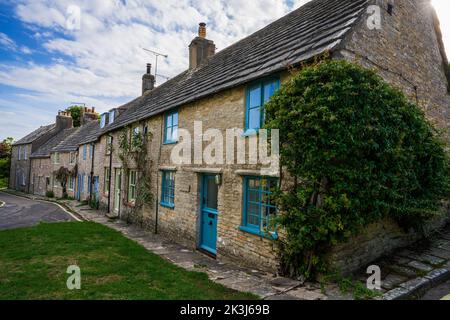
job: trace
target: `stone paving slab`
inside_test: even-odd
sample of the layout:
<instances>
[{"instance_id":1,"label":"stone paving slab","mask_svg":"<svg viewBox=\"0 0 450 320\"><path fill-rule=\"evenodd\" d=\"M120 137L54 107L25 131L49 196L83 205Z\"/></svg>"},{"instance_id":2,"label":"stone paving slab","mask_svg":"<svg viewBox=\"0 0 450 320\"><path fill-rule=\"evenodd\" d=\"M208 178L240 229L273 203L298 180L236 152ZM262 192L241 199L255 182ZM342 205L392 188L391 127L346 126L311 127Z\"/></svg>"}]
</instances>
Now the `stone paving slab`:
<instances>
[{"instance_id":1,"label":"stone paving slab","mask_svg":"<svg viewBox=\"0 0 450 320\"><path fill-rule=\"evenodd\" d=\"M230 263L220 262L196 251L190 250L163 237L144 230L135 225L130 225L123 221L109 218L98 211L93 210L86 206L79 206L77 201L64 201L63 204L75 213L87 220L91 220L104 225L120 232L130 239L140 244L148 250L162 257L187 270L205 272L211 280L233 289L240 291L251 292L265 299L274 300L349 300L354 298L349 294L343 294L335 283L326 285L324 294L320 285L316 283L302 283L298 281L274 276L259 270L250 269ZM419 243L409 248L399 250L385 258L373 263L379 265L382 270L382 296L374 299L379 300L407 299L417 297L424 291L442 283L450 279L450 225L443 230L437 233L435 239L430 242ZM355 274L356 279L368 279L364 269L361 274ZM43 197L32 197L45 200Z\"/></svg>"},{"instance_id":2,"label":"stone paving slab","mask_svg":"<svg viewBox=\"0 0 450 320\"><path fill-rule=\"evenodd\" d=\"M320 287L313 284L303 284L298 281L281 277L277 277L260 270L250 269L229 263L220 262L205 255L199 252L188 249L180 245L170 241L161 236L142 229L135 225L129 225L123 221L111 219L103 215L99 211L91 210L88 206L81 207L77 207L76 202L66 203L73 210L80 213L86 220L90 220L104 225L120 232L128 238L137 242L150 251L187 270L192 271L205 272L211 280L234 290L253 293L265 299L300 300L324 300L329 298L321 292Z\"/></svg>"}]
</instances>

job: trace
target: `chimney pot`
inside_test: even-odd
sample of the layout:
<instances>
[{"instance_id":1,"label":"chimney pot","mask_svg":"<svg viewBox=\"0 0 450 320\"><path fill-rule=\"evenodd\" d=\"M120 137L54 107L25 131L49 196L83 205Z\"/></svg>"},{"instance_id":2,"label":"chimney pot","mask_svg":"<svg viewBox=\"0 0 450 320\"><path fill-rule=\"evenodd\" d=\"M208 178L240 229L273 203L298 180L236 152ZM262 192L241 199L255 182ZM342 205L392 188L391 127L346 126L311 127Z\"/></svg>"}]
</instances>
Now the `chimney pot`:
<instances>
[{"instance_id":1,"label":"chimney pot","mask_svg":"<svg viewBox=\"0 0 450 320\"><path fill-rule=\"evenodd\" d=\"M147 64L147 69L146 74L143 75L142 80L142 94L143 96L146 91L154 90L156 80L154 75L151 74L151 64Z\"/></svg>"},{"instance_id":2,"label":"chimney pot","mask_svg":"<svg viewBox=\"0 0 450 320\"><path fill-rule=\"evenodd\" d=\"M203 22L199 24L199 28L198 35L200 38L206 38L206 23Z\"/></svg>"},{"instance_id":3,"label":"chimney pot","mask_svg":"<svg viewBox=\"0 0 450 320\"><path fill-rule=\"evenodd\" d=\"M196 69L200 65L207 59L215 54L216 47L213 41L206 39L206 24L202 22L199 24L199 28L198 37L194 38L189 46L189 69Z\"/></svg>"}]
</instances>

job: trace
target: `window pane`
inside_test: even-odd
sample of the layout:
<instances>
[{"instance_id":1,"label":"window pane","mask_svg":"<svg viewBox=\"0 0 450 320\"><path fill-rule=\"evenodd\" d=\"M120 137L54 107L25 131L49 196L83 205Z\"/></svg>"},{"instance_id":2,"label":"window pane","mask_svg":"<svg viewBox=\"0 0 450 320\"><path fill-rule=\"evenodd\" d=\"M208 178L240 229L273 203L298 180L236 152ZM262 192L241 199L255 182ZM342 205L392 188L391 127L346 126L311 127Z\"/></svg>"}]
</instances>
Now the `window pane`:
<instances>
[{"instance_id":1,"label":"window pane","mask_svg":"<svg viewBox=\"0 0 450 320\"><path fill-rule=\"evenodd\" d=\"M267 102L274 93L278 90L279 86L279 82L278 80L274 80L274 81L269 82L264 85L264 102Z\"/></svg>"},{"instance_id":2,"label":"window pane","mask_svg":"<svg viewBox=\"0 0 450 320\"><path fill-rule=\"evenodd\" d=\"M172 119L172 115L168 115L166 121L166 127L172 127L173 124Z\"/></svg>"},{"instance_id":3,"label":"window pane","mask_svg":"<svg viewBox=\"0 0 450 320\"><path fill-rule=\"evenodd\" d=\"M218 206L218 187L216 183L215 184L215 179L207 177L207 205L206 203L207 208L208 208L217 210Z\"/></svg>"},{"instance_id":4,"label":"window pane","mask_svg":"<svg viewBox=\"0 0 450 320\"><path fill-rule=\"evenodd\" d=\"M178 126L176 126L172 128L172 136L171 140L173 141L177 141L178 139Z\"/></svg>"},{"instance_id":5,"label":"window pane","mask_svg":"<svg viewBox=\"0 0 450 320\"><path fill-rule=\"evenodd\" d=\"M255 109L250 109L248 113L248 129L259 129L260 127L261 120L260 115L260 108L253 108Z\"/></svg>"},{"instance_id":6,"label":"window pane","mask_svg":"<svg viewBox=\"0 0 450 320\"><path fill-rule=\"evenodd\" d=\"M178 112L177 112L173 114L172 117L173 118L172 123L173 126L178 126Z\"/></svg>"},{"instance_id":7,"label":"window pane","mask_svg":"<svg viewBox=\"0 0 450 320\"><path fill-rule=\"evenodd\" d=\"M249 98L248 105L249 109L261 106L261 90L260 86L256 86L258 87L251 88L249 92Z\"/></svg>"},{"instance_id":8,"label":"window pane","mask_svg":"<svg viewBox=\"0 0 450 320\"><path fill-rule=\"evenodd\" d=\"M166 128L166 136L165 140L168 141L172 141L172 128L170 127L168 128Z\"/></svg>"}]
</instances>

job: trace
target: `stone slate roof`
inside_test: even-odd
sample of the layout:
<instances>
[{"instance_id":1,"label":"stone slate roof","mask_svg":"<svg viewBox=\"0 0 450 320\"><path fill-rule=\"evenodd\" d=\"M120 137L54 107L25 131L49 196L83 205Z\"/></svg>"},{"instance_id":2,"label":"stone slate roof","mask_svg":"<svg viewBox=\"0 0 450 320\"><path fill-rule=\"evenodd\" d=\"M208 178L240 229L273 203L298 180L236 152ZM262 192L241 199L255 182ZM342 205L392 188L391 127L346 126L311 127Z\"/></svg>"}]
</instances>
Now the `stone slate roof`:
<instances>
[{"instance_id":1,"label":"stone slate roof","mask_svg":"<svg viewBox=\"0 0 450 320\"><path fill-rule=\"evenodd\" d=\"M70 129L66 129L61 131L53 137L50 139L37 150L31 154L30 158L45 158L50 157L50 153L51 153L53 148L72 134L78 129L76 128L72 128Z\"/></svg>"},{"instance_id":2,"label":"stone slate roof","mask_svg":"<svg viewBox=\"0 0 450 320\"><path fill-rule=\"evenodd\" d=\"M100 134L108 132L179 106L199 99L226 89L231 88L282 70L337 47L362 15L367 7L368 0L314 0L244 39L214 55L198 68L194 70L187 70L169 81L131 102L132 106L118 117L114 123L106 127Z\"/></svg>"},{"instance_id":3,"label":"stone slate roof","mask_svg":"<svg viewBox=\"0 0 450 320\"><path fill-rule=\"evenodd\" d=\"M78 151L79 145L84 144L86 140L90 140L93 134L97 139L97 131L99 131L99 125L98 121L91 121L81 127L76 128L72 134L71 134L63 140L59 142L56 146L51 149L51 152L65 152Z\"/></svg>"},{"instance_id":4,"label":"stone slate roof","mask_svg":"<svg viewBox=\"0 0 450 320\"><path fill-rule=\"evenodd\" d=\"M43 135L49 132L55 128L55 124L50 124L52 125L42 126L26 136L13 144L14 146L19 145L32 143Z\"/></svg>"},{"instance_id":5,"label":"stone slate roof","mask_svg":"<svg viewBox=\"0 0 450 320\"><path fill-rule=\"evenodd\" d=\"M119 115L117 115L114 123L108 125L105 128L101 129L98 123L97 128L93 128L86 134L84 139L82 139L80 144L83 144L95 142L100 136L110 131L113 127L117 129L118 127L115 126L115 122L123 116L123 113L127 113L127 110L140 107L144 105L146 98L150 91L147 91L144 95L137 98L115 109L120 111Z\"/></svg>"}]
</instances>

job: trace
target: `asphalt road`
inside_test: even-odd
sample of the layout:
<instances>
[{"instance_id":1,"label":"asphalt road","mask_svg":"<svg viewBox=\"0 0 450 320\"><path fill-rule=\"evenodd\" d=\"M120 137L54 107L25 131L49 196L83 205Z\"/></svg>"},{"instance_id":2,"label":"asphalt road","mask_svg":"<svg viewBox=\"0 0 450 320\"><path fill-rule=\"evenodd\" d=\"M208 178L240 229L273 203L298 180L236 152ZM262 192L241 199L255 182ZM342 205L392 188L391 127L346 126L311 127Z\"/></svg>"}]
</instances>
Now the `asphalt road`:
<instances>
[{"instance_id":1,"label":"asphalt road","mask_svg":"<svg viewBox=\"0 0 450 320\"><path fill-rule=\"evenodd\" d=\"M440 300L444 298L445 297L450 295L450 281L447 282L436 287L427 292L422 298L421 300ZM449 297L446 298L449 299Z\"/></svg>"},{"instance_id":2,"label":"asphalt road","mask_svg":"<svg viewBox=\"0 0 450 320\"><path fill-rule=\"evenodd\" d=\"M0 192L0 230L18 228L32 226L42 222L53 222L76 221L77 219L61 207L56 204L46 202L36 201ZM3 206L1 206L1 202L5 202Z\"/></svg>"}]
</instances>

